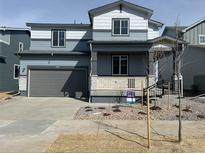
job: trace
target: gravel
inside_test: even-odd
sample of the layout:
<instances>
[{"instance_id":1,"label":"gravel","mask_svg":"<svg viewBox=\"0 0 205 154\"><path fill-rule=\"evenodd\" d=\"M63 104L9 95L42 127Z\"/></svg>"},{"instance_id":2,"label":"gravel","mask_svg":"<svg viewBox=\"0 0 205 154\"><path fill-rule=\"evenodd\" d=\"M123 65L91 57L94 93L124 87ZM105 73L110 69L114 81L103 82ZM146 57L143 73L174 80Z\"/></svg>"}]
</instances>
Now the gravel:
<instances>
[{"instance_id":1,"label":"gravel","mask_svg":"<svg viewBox=\"0 0 205 154\"><path fill-rule=\"evenodd\" d=\"M74 119L79 120L145 120L147 115L146 112L147 107L145 106L142 107L141 104L131 105L124 104L122 105L118 105L110 104L110 106L97 106L93 107L91 106L87 107L83 107L78 110L74 117ZM150 105L151 111L151 119L154 120L178 120L179 115L178 112L178 99L174 96L170 96L170 107L168 110L167 97L165 97L161 99L157 102L157 106L153 106L155 105L153 104ZM183 98L182 100L181 98L182 114L182 120L186 120L195 121L205 120L205 108L205 98L202 98L191 100L187 98Z\"/></svg>"}]
</instances>

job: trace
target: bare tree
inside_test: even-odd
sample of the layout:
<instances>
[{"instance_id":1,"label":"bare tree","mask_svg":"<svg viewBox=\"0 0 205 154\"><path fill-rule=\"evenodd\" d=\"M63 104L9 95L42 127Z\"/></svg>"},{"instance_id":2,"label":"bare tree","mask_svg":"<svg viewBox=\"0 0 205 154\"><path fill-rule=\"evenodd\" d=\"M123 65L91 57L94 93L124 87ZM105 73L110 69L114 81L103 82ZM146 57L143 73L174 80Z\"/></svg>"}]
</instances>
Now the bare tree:
<instances>
[{"instance_id":1,"label":"bare tree","mask_svg":"<svg viewBox=\"0 0 205 154\"><path fill-rule=\"evenodd\" d=\"M182 85L183 81L182 80L184 79L181 79L181 66L182 68L181 64L183 56L184 48L182 43L179 47L178 39L179 41L180 37L180 28L179 30L180 22L179 17L177 17L176 21L174 25L175 25L176 37L175 47L173 52L174 52L173 54L175 66L175 71L177 78L177 84L175 84L175 86L177 85L178 101L179 111L178 109L179 114L178 127L178 141L181 142L182 140L182 127L181 110L181 98L183 89Z\"/></svg>"}]
</instances>

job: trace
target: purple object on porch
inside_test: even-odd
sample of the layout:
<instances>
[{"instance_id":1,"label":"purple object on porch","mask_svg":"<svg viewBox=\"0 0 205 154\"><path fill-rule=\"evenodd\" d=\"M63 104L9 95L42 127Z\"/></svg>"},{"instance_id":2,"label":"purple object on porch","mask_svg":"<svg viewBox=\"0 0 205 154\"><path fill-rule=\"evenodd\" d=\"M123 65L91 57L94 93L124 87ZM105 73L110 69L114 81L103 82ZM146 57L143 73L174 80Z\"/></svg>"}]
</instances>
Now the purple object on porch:
<instances>
[{"instance_id":1,"label":"purple object on porch","mask_svg":"<svg viewBox=\"0 0 205 154\"><path fill-rule=\"evenodd\" d=\"M127 98L135 98L135 92L133 91L127 91Z\"/></svg>"}]
</instances>

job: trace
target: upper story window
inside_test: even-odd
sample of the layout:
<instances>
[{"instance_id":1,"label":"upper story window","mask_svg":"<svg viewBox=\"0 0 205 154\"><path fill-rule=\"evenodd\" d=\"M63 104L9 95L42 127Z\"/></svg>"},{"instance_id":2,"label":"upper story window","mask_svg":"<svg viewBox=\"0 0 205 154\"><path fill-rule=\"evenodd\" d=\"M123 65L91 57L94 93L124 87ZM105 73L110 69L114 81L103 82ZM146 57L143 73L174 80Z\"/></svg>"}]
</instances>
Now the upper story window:
<instances>
[{"instance_id":1,"label":"upper story window","mask_svg":"<svg viewBox=\"0 0 205 154\"><path fill-rule=\"evenodd\" d=\"M52 30L52 47L65 47L65 42L66 34L65 36L66 31L64 30Z\"/></svg>"},{"instance_id":2,"label":"upper story window","mask_svg":"<svg viewBox=\"0 0 205 154\"><path fill-rule=\"evenodd\" d=\"M22 52L23 50L23 43L21 42L19 42L19 52Z\"/></svg>"},{"instance_id":3,"label":"upper story window","mask_svg":"<svg viewBox=\"0 0 205 154\"><path fill-rule=\"evenodd\" d=\"M205 44L205 35L199 35L199 44Z\"/></svg>"},{"instance_id":4,"label":"upper story window","mask_svg":"<svg viewBox=\"0 0 205 154\"><path fill-rule=\"evenodd\" d=\"M129 19L113 19L113 24L112 31L113 35L129 35Z\"/></svg>"},{"instance_id":5,"label":"upper story window","mask_svg":"<svg viewBox=\"0 0 205 154\"><path fill-rule=\"evenodd\" d=\"M112 74L115 75L127 75L128 73L128 56L126 55L116 55L112 56Z\"/></svg>"}]
</instances>

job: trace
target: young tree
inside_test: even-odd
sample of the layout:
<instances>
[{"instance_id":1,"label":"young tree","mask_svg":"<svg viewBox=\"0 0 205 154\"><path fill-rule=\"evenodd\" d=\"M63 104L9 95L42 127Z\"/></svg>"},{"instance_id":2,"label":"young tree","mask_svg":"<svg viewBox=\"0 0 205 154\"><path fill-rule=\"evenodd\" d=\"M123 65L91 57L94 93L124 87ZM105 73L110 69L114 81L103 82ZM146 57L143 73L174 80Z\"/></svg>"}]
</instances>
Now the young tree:
<instances>
[{"instance_id":1,"label":"young tree","mask_svg":"<svg viewBox=\"0 0 205 154\"><path fill-rule=\"evenodd\" d=\"M179 17L177 17L177 19L175 23L176 39L175 47L173 53L175 68L174 68L175 70L174 71L177 78L177 84L175 79L174 84L174 86L178 86L174 88L177 89L178 99L178 103L179 109L178 107L179 116L178 125L179 123L178 128L178 141L181 142L182 140L182 127L181 110L181 98L183 89L182 85L183 87L183 80L181 74L181 64L183 56L183 51L184 51L183 47L184 45L182 44L179 46L178 40L181 39L179 33L180 35L180 28L179 30L180 22Z\"/></svg>"}]
</instances>

